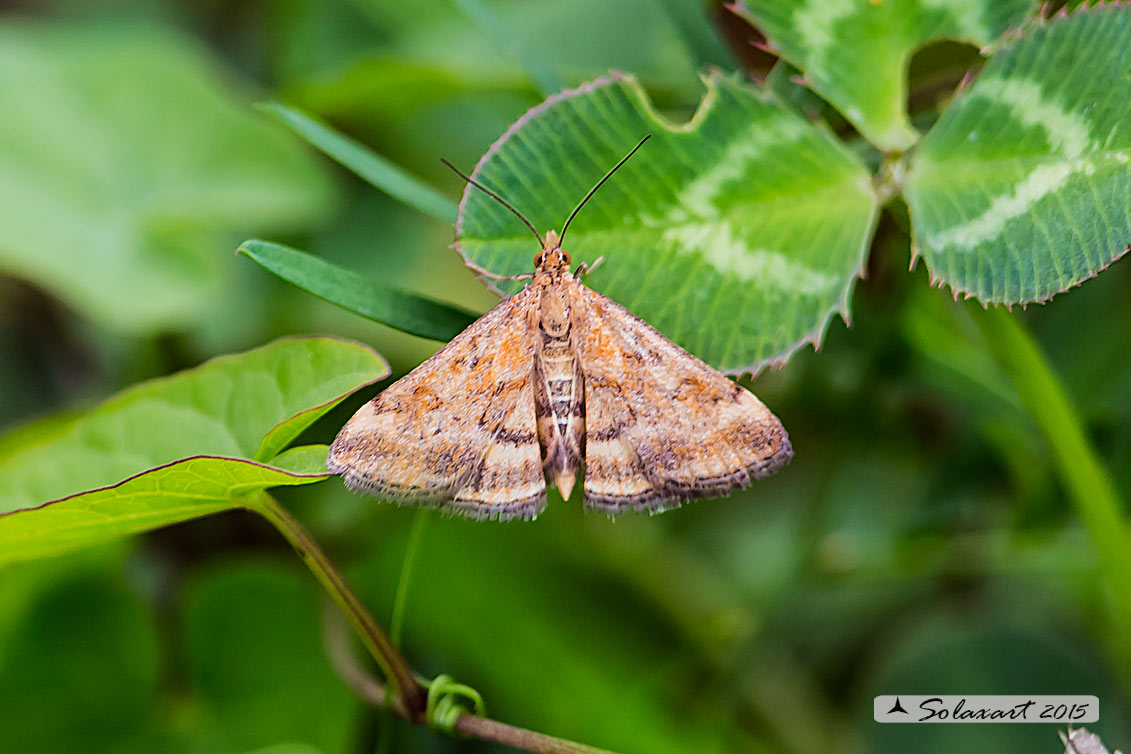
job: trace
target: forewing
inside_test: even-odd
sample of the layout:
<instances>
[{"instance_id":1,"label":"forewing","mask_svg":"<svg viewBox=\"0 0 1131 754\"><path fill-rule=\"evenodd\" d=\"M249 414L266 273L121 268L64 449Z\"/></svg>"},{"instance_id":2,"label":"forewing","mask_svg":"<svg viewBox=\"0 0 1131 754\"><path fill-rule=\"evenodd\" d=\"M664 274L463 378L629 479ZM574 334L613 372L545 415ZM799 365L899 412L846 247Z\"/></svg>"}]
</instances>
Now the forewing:
<instances>
[{"instance_id":1,"label":"forewing","mask_svg":"<svg viewBox=\"0 0 1131 754\"><path fill-rule=\"evenodd\" d=\"M609 512L664 510L692 498L723 495L779 468L793 456L788 437L780 422L754 395L681 348L620 305L578 283L574 286L574 333L584 379L586 429L584 498L587 506Z\"/></svg>"},{"instance_id":2,"label":"forewing","mask_svg":"<svg viewBox=\"0 0 1131 754\"><path fill-rule=\"evenodd\" d=\"M533 518L545 505L546 493L536 426L533 384L534 346L531 318L532 291L528 288L493 308L425 362L360 409L341 430L330 449L327 468L344 476L345 483L352 489L386 499L435 505L455 513L477 518Z\"/></svg>"}]
</instances>

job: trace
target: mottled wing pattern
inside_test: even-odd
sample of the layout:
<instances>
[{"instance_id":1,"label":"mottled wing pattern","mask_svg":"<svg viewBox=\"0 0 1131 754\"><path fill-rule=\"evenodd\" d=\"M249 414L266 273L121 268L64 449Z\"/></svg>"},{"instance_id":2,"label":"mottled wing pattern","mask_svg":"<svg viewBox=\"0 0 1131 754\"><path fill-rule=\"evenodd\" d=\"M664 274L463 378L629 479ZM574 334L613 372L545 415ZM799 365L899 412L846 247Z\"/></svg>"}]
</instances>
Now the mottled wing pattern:
<instances>
[{"instance_id":1,"label":"mottled wing pattern","mask_svg":"<svg viewBox=\"0 0 1131 754\"><path fill-rule=\"evenodd\" d=\"M612 513L666 510L688 499L726 494L780 468L793 456L783 425L754 395L667 339L662 334L618 304L579 283L573 286L574 336L584 378L586 429L584 490L586 506Z\"/></svg>"},{"instance_id":2,"label":"mottled wing pattern","mask_svg":"<svg viewBox=\"0 0 1131 754\"><path fill-rule=\"evenodd\" d=\"M343 428L332 445L327 464L352 489L387 499L434 505L454 513L476 518L532 518L545 507L546 491L537 428L532 378L535 350L531 302L535 296L529 288L499 304L409 374L362 407Z\"/></svg>"}]
</instances>

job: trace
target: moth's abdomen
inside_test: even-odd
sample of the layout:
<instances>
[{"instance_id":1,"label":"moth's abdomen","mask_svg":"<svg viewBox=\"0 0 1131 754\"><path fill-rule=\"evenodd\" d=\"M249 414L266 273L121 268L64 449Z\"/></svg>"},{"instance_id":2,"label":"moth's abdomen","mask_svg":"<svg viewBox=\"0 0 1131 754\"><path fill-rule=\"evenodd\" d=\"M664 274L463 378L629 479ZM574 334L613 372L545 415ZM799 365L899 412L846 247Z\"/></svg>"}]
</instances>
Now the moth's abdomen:
<instances>
[{"instance_id":1,"label":"moth's abdomen","mask_svg":"<svg viewBox=\"0 0 1131 754\"><path fill-rule=\"evenodd\" d=\"M568 336L561 338L553 338L545 337L542 352L542 361L545 380L549 412L560 434L565 435L573 413L574 406L581 403L577 394L581 384L580 375L577 374L577 363Z\"/></svg>"},{"instance_id":2,"label":"moth's abdomen","mask_svg":"<svg viewBox=\"0 0 1131 754\"><path fill-rule=\"evenodd\" d=\"M564 498L568 498L580 467L581 443L584 433L584 409L583 380L567 326L560 334L550 335L543 331L541 347L537 361L536 380L538 384L536 402L539 436L544 455L544 468L548 479L558 486Z\"/></svg>"}]
</instances>

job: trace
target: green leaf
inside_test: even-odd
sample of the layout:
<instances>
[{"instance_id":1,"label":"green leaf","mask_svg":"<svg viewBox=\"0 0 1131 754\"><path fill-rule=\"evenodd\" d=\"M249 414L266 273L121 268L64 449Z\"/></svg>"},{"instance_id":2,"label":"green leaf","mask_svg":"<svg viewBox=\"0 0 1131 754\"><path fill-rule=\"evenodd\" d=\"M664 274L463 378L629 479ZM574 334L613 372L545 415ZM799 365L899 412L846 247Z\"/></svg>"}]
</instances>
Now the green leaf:
<instances>
[{"instance_id":1,"label":"green leaf","mask_svg":"<svg viewBox=\"0 0 1131 754\"><path fill-rule=\"evenodd\" d=\"M383 285L303 251L264 241L249 240L238 250L283 279L335 305L369 319L411 334L442 341L450 340L475 320L476 315L454 306Z\"/></svg>"},{"instance_id":2,"label":"green leaf","mask_svg":"<svg viewBox=\"0 0 1131 754\"><path fill-rule=\"evenodd\" d=\"M36 507L0 514L0 565L43 557L242 506L241 496L274 486L306 484L319 481L330 475L325 471L315 474L296 474L238 458L199 456L152 469L112 486L84 492Z\"/></svg>"},{"instance_id":3,"label":"green leaf","mask_svg":"<svg viewBox=\"0 0 1131 754\"><path fill-rule=\"evenodd\" d=\"M776 97L785 104L792 106L801 116L814 121L820 119L828 122L831 116L835 117L835 110L824 100L819 97L812 89L805 85L800 71L787 61L779 59L773 66L764 81L764 86Z\"/></svg>"},{"instance_id":4,"label":"green leaf","mask_svg":"<svg viewBox=\"0 0 1131 754\"><path fill-rule=\"evenodd\" d=\"M190 324L221 299L226 233L233 229L297 227L324 212L330 187L318 165L279 128L258 118L229 93L230 83L200 49L169 31L147 26L68 26L26 21L0 23L0 204L4 209L0 230L0 271L34 281L90 317L126 333L143 333Z\"/></svg>"},{"instance_id":5,"label":"green leaf","mask_svg":"<svg viewBox=\"0 0 1131 754\"><path fill-rule=\"evenodd\" d=\"M1001 36L1010 27L1021 23L1036 7L1034 0L908 0L872 2L865 0L743 0L736 10L764 31L776 51L803 71L814 89L842 112L865 137L884 150L904 150L916 142L919 134L911 127L906 111L908 62L914 50L928 41L945 37L984 46Z\"/></svg>"},{"instance_id":6,"label":"green leaf","mask_svg":"<svg viewBox=\"0 0 1131 754\"><path fill-rule=\"evenodd\" d=\"M690 124L676 125L657 115L634 78L616 75L551 98L522 117L481 161L474 175L513 204L540 229L559 228L579 200L646 133L655 137L607 183L571 225L565 244L577 262L607 259L585 282L615 299L709 363L730 371L746 371L783 359L806 342L818 342L834 312L848 313L848 298L870 240L877 210L869 175L858 159L827 133L761 93L721 74L706 78L707 94ZM504 276L529 272L538 245L513 214L470 186L464 195L457 231L459 249L469 261ZM503 292L517 291L519 283L499 283Z\"/></svg>"},{"instance_id":7,"label":"green leaf","mask_svg":"<svg viewBox=\"0 0 1131 754\"><path fill-rule=\"evenodd\" d=\"M0 512L26 508L82 491L114 484L148 470L193 456L210 455L241 459L263 458L276 451L349 393L388 375L388 367L378 354L358 344L326 338L286 339L238 355L218 357L200 367L131 388L54 432L32 438L29 443L0 457Z\"/></svg>"},{"instance_id":8,"label":"green leaf","mask_svg":"<svg viewBox=\"0 0 1131 754\"><path fill-rule=\"evenodd\" d=\"M456 204L450 199L393 163L372 152L362 145L303 112L280 103L262 103L261 109L289 127L324 153L375 187L410 206L445 223L452 223L456 215Z\"/></svg>"},{"instance_id":9,"label":"green leaf","mask_svg":"<svg viewBox=\"0 0 1131 754\"><path fill-rule=\"evenodd\" d=\"M326 462L329 446L318 444L292 447L273 457L269 462L272 467L300 475L323 474L326 469Z\"/></svg>"},{"instance_id":10,"label":"green leaf","mask_svg":"<svg viewBox=\"0 0 1131 754\"><path fill-rule=\"evenodd\" d=\"M1131 48L1131 7L1123 4L1083 10L1034 29L989 61L970 88L961 94L927 135L911 161L904 189L913 220L915 250L923 256L934 279L983 302L1012 304L1044 300L1092 276L1123 254L1131 241L1131 75L1125 51Z\"/></svg>"}]
</instances>

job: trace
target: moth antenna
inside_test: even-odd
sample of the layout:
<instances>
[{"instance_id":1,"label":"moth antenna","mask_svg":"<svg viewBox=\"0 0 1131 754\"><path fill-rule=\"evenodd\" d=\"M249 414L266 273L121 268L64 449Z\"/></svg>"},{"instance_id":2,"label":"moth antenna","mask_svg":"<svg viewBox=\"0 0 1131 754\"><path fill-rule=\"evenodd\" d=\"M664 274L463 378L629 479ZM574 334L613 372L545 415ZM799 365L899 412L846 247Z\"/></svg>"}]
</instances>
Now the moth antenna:
<instances>
[{"instance_id":1,"label":"moth antenna","mask_svg":"<svg viewBox=\"0 0 1131 754\"><path fill-rule=\"evenodd\" d=\"M449 168L465 181L469 184L479 189L494 199L505 207L516 216L528 227L535 237L541 247L542 239L538 231L529 220L510 204L503 199L498 195L462 172L451 163L442 157L441 162Z\"/></svg>"},{"instance_id":2,"label":"moth antenna","mask_svg":"<svg viewBox=\"0 0 1131 754\"><path fill-rule=\"evenodd\" d=\"M559 247L564 242L564 238L570 224L579 211L604 183L637 152L652 135L648 134L598 182L592 188L575 208L568 218L563 228L559 238Z\"/></svg>"}]
</instances>

